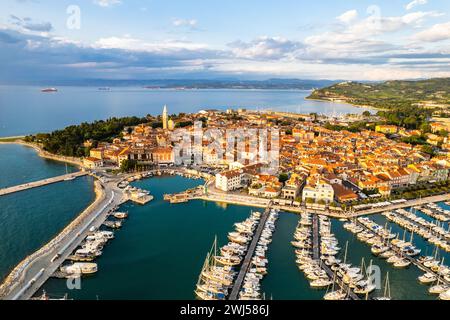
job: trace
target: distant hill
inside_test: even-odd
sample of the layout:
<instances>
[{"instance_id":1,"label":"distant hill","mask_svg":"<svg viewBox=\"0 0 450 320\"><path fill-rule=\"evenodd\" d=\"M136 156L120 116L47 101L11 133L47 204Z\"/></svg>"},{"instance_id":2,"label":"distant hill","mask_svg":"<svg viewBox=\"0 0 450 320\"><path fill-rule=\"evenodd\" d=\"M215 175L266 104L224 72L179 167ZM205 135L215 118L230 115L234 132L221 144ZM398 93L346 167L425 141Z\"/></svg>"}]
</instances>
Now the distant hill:
<instances>
[{"instance_id":1,"label":"distant hill","mask_svg":"<svg viewBox=\"0 0 450 320\"><path fill-rule=\"evenodd\" d=\"M400 107L420 106L426 108L450 108L450 78L435 78L435 79L412 81L390 81L378 83L342 82L315 91L307 98L332 101L341 101L357 105L369 106L377 108L394 109Z\"/></svg>"},{"instance_id":2,"label":"distant hill","mask_svg":"<svg viewBox=\"0 0 450 320\"><path fill-rule=\"evenodd\" d=\"M118 80L96 79L82 79L78 80L66 80L54 81L47 83L38 83L34 82L29 84L45 86L94 86L103 87L132 86L145 87L150 89L155 88L159 88L168 89L173 88L196 89L285 89L310 90L331 85L340 81L324 80L283 79L253 80L225 79L183 79L139 80Z\"/></svg>"}]
</instances>

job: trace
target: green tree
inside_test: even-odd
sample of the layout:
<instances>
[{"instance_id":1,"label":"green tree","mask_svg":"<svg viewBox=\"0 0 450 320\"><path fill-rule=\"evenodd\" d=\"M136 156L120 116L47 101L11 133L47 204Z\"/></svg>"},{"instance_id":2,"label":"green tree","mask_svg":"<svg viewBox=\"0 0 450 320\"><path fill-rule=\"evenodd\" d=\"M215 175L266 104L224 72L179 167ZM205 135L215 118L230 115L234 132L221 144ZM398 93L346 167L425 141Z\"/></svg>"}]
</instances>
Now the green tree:
<instances>
[{"instance_id":1,"label":"green tree","mask_svg":"<svg viewBox=\"0 0 450 320\"><path fill-rule=\"evenodd\" d=\"M420 125L420 130L421 130L423 134L428 133L432 132L431 131L431 127L429 123L422 123L421 127Z\"/></svg>"},{"instance_id":2,"label":"green tree","mask_svg":"<svg viewBox=\"0 0 450 320\"><path fill-rule=\"evenodd\" d=\"M279 176L279 182L283 183L286 182L289 178L288 174L286 173L281 173Z\"/></svg>"},{"instance_id":3,"label":"green tree","mask_svg":"<svg viewBox=\"0 0 450 320\"><path fill-rule=\"evenodd\" d=\"M129 172L133 170L137 167L137 161L135 160L124 160L123 162L122 160L121 166L120 168L121 172Z\"/></svg>"},{"instance_id":4,"label":"green tree","mask_svg":"<svg viewBox=\"0 0 450 320\"><path fill-rule=\"evenodd\" d=\"M430 155L430 156L434 156L435 155L434 148L430 145L426 145L422 146L422 147L421 151Z\"/></svg>"}]
</instances>

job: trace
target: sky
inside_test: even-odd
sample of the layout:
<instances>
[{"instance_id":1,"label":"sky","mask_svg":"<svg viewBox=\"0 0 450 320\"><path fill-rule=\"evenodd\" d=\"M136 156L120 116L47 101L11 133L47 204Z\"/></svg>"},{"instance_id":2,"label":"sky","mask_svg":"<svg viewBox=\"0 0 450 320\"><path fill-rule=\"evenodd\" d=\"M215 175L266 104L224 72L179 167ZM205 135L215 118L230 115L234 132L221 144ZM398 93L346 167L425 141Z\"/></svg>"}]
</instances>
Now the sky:
<instances>
[{"instance_id":1,"label":"sky","mask_svg":"<svg viewBox=\"0 0 450 320\"><path fill-rule=\"evenodd\" d=\"M119 0L1 0L0 5L0 82L16 82L82 79L209 79L223 78L244 79L293 78L305 79L376 80L411 79L438 77L450 77L450 0L314 0Z\"/></svg>"}]
</instances>

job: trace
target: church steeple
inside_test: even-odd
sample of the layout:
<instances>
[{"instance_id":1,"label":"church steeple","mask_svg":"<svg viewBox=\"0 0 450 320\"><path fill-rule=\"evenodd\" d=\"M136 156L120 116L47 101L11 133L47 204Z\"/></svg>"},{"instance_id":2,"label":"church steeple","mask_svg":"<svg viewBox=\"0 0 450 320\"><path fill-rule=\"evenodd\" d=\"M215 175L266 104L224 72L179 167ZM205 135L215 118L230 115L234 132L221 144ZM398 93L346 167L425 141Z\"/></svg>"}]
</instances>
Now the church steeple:
<instances>
[{"instance_id":1,"label":"church steeple","mask_svg":"<svg viewBox=\"0 0 450 320\"><path fill-rule=\"evenodd\" d=\"M168 106L164 105L162 117L163 127L164 130L167 130L168 128L168 114L167 107Z\"/></svg>"}]
</instances>

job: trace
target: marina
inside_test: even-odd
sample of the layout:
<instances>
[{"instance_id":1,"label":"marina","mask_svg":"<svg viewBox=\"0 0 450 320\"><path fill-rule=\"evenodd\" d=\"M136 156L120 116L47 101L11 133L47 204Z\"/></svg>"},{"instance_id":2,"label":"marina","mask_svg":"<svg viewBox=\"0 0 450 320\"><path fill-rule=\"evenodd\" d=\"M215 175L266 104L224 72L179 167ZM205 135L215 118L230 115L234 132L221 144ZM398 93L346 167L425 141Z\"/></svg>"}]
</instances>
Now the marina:
<instances>
[{"instance_id":1,"label":"marina","mask_svg":"<svg viewBox=\"0 0 450 320\"><path fill-rule=\"evenodd\" d=\"M59 288L54 286L59 281L58 277L68 277L81 274L83 283L88 285L97 282L97 278L101 279L107 278L111 271L106 268L102 267L102 261L109 258L104 253L109 251L116 243L120 245L120 241L113 241L106 246L97 241L99 236L96 232L116 232L108 233L110 241L118 236L124 242L123 234L128 233L128 229L134 222L137 217L135 214L129 214L139 208L146 211L148 206L152 207L156 205L158 207L162 205L172 207L170 203L164 204L164 195L177 190L173 185L165 190L164 186L160 191L161 182L176 179L186 179L181 177L184 174L168 170L157 173L147 174L130 178L131 182L123 183L122 190L140 193L145 190L152 190L155 195L155 202L149 203L135 207L133 203L125 203L108 213L105 220L108 226L99 227L98 231L87 230L86 236L81 241L79 246L74 248L67 256L64 263L62 263L63 269L59 268L53 273L57 278L49 279L46 283L43 288L47 292L51 292L51 296L63 296L67 294L67 289ZM308 287L302 288L303 280L298 279L299 290L298 295L307 298L315 297L317 293L321 292L321 296L327 295L327 299L331 297L333 299L338 298L363 299L367 297L362 293L370 289L363 286L354 286L364 278L355 283L345 283L343 278L333 269L333 262L342 261L353 257L354 249L344 251L348 252L343 259L337 256L335 251L339 252L337 240L332 237L331 229L335 229L341 222L337 220L323 217L316 214L300 214L298 216L286 213L280 213L282 223L292 219L288 217L299 217L301 221L311 228L311 250L311 258L317 259L319 257L319 266L325 273L318 272L318 275L325 275L328 277L319 278L314 280L308 279L309 284ZM277 270L279 264L278 259L269 259L275 254L283 254L283 248L279 253L273 251L281 249L273 249L272 240L272 233L274 229L275 219L268 225L273 225L273 229L266 224L262 231L252 254L242 247L234 246L226 246L223 252L231 250L244 250L241 261L231 259L221 261L230 264L230 268L233 278L227 290L227 294L232 293L235 282L242 270L247 270L243 275L240 290L238 290L238 299L259 299L276 298L279 296L273 294L273 279L280 276L269 271L269 260L275 260L270 263L270 268ZM448 225L443 225L447 223L436 218L438 217L418 211L419 207L408 210L401 209L396 211L397 215L410 223L414 223L416 237L420 237L420 230L425 229L430 232L433 236L440 237L441 241L445 239L448 231ZM447 285L445 276L440 277L436 277L438 269L442 263L442 259L435 259L427 261L420 261L416 257L416 260L424 265L425 262L430 265L429 269L421 269L417 268L418 272L417 276L412 276L419 286L424 286L421 282L429 283L429 288L424 288L425 292L429 290L433 296L440 295L445 299ZM188 180L182 180L193 182L191 186L184 184L178 185L179 190L202 190L202 181ZM173 205L173 210L179 211L180 206L190 207L200 204L204 206L208 204L206 202L199 200ZM247 239L239 238L239 234L230 233L228 237L242 244L251 244L257 238ZM233 222L237 232L251 231L247 228L239 222ZM393 300L396 298L397 285L390 280L389 286L391 287ZM369 298L385 298L380 289L377 289L377 294L370 293ZM363 264L359 273L351 274L354 277L358 278L365 275L364 269L368 268ZM224 288L210 286L205 286L202 288L206 291L211 290L218 292ZM431 210L442 215L446 214L446 209L438 210L435 205L431 205ZM219 239L222 238L219 243L224 243L223 235L227 235L227 231L223 230L222 232L218 232ZM72 291L68 293L70 298L77 297L81 292ZM297 275L299 265L294 262L299 259L298 255L295 260L288 260L290 264L297 267ZM242 269L238 267L245 261L250 261L247 268ZM90 291L94 297L98 287L96 285L91 287ZM125 219L131 219L125 223L126 227L119 230L115 228L124 223ZM248 208L242 207L243 218L248 215ZM406 274L411 273L412 269L401 269L398 271ZM274 233L276 242L275 245L279 247L277 238L283 236L278 233ZM298 247L295 252L304 258L305 256ZM353 265L349 266L350 270L357 271L354 263ZM373 219L379 219L383 215L373 215ZM199 266L194 277L198 279L198 271L202 268ZM36 293L38 298L42 293L41 289ZM219 208L220 206L211 203L208 205ZM192 295L192 284L191 287L191 295L184 295L187 298ZM340 232L336 232L336 238L339 237ZM412 264L416 264L405 257ZM152 179L144 179L148 177L152 177ZM440 255L441 254L436 254L436 258ZM129 183L134 183L131 187ZM146 191L144 194L150 195ZM318 228L313 227L318 224ZM441 245L440 250L444 250ZM365 260L369 260L368 255ZM440 261L437 265L435 261ZM265 292L270 292L268 296ZM297 236L302 235L299 232ZM394 281L396 275L394 272ZM285 247L287 242L282 246ZM104 298L108 297L107 293ZM24 192L32 192L33 190ZM7 196L15 196L13 194ZM285 219L283 215L287 215ZM359 227L364 228L360 224ZM430 245L435 246L431 242Z\"/></svg>"},{"instance_id":2,"label":"marina","mask_svg":"<svg viewBox=\"0 0 450 320\"><path fill-rule=\"evenodd\" d=\"M249 218L242 222L235 223L236 231L228 234L229 243L220 249L220 255L218 255L216 239L211 250L208 254L202 269L196 286L195 293L198 298L202 300L260 300L264 297L260 290L260 282L267 273L267 263L266 252L271 241L272 234L275 229L275 222L278 216L278 212L269 207L262 214L258 212L252 212Z\"/></svg>"},{"instance_id":3,"label":"marina","mask_svg":"<svg viewBox=\"0 0 450 320\"><path fill-rule=\"evenodd\" d=\"M449 281L450 268L444 265L442 261L436 260L436 256L422 256L418 257L422 249L417 249L413 244L413 233L411 233L411 238L408 242L405 238L406 232L402 240L397 236L386 229L367 218L359 218L353 223L348 223L346 228L350 231L360 236L359 239L371 245L373 254L381 257L397 268L403 269L408 267L412 264L425 273L417 278L419 282L426 285L434 283L438 285L442 284L442 288L449 288ZM437 290L428 290L432 293L437 293ZM439 293L445 295L445 291Z\"/></svg>"},{"instance_id":4,"label":"marina","mask_svg":"<svg viewBox=\"0 0 450 320\"><path fill-rule=\"evenodd\" d=\"M348 265L345 257L343 262L335 257L340 250L337 240L331 232L331 226L330 221L327 217L307 214L303 214L300 219L294 236L295 240L290 243L295 247L296 259L296 263L299 269L309 281L312 288L319 289L328 289L323 298L324 300L342 300L346 299L357 300L361 299L354 292L351 287L355 287L358 285L362 288L367 285L367 281L362 283L363 277L360 273L362 269L354 268L349 264Z\"/></svg>"}]
</instances>

